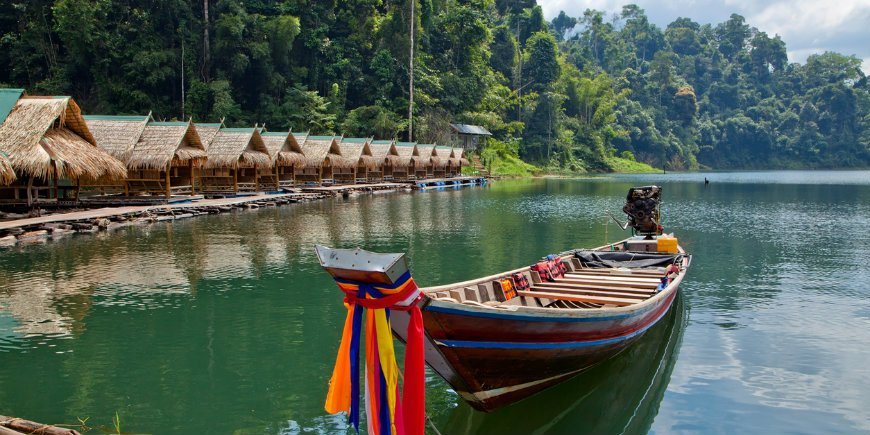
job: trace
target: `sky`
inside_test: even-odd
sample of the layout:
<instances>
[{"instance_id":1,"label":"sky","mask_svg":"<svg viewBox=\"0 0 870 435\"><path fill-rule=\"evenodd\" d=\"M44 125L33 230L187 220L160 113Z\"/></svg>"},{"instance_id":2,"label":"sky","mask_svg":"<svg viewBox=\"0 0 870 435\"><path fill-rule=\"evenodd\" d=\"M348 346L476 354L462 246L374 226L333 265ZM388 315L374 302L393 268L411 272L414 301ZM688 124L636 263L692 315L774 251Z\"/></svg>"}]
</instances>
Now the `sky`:
<instances>
[{"instance_id":1,"label":"sky","mask_svg":"<svg viewBox=\"0 0 870 435\"><path fill-rule=\"evenodd\" d=\"M701 24L709 23L715 25L727 21L732 13L740 14L745 18L748 25L768 33L771 37L778 34L786 43L789 61L803 63L810 54L833 51L846 55L855 55L863 60L863 71L870 75L870 0L633 0L538 0L548 20L552 20L563 9L569 16L580 17L587 8L606 11L610 14L619 12L624 4L634 3L644 9L650 20L662 29L678 17L687 17Z\"/></svg>"}]
</instances>

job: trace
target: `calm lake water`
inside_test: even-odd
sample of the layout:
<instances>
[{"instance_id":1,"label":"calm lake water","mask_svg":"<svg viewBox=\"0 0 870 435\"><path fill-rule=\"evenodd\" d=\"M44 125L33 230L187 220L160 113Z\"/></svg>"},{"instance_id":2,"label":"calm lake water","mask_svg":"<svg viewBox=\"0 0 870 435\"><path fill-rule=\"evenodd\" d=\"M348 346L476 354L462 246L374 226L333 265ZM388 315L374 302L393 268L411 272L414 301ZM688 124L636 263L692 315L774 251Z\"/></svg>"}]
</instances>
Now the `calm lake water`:
<instances>
[{"instance_id":1,"label":"calm lake water","mask_svg":"<svg viewBox=\"0 0 870 435\"><path fill-rule=\"evenodd\" d=\"M45 244L0 250L0 413L56 424L89 417L89 425L109 427L117 411L123 431L133 433L349 433L344 417L324 415L322 406L344 316L339 290L315 260L313 244L407 252L418 283L430 285L459 281L530 263L542 255L574 247L596 246L625 235L614 225L605 226L605 211L620 213L627 187L655 183L664 186L663 223L695 257L680 297L668 316L626 352L564 384L518 404L487 415L470 410L435 374L428 377L427 410L442 434L481 433L870 433L870 172L827 172L813 171L680 174L600 177L578 180L506 180L481 188L372 195L230 214L73 237Z\"/></svg>"}]
</instances>

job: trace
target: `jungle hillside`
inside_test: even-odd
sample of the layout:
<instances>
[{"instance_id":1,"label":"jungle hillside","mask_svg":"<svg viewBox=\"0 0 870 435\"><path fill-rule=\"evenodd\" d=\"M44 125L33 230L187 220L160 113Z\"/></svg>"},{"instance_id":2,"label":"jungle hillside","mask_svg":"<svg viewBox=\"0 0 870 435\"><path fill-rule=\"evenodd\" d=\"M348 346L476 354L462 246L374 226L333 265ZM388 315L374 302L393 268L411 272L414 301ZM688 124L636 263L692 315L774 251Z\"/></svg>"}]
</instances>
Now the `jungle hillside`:
<instances>
[{"instance_id":1,"label":"jungle hillside","mask_svg":"<svg viewBox=\"0 0 870 435\"><path fill-rule=\"evenodd\" d=\"M589 9L576 18L563 13L548 22L534 0L195 0L0 0L0 87L22 87L33 95L72 95L89 114L148 114L162 120L191 118L196 122L224 122L229 126L264 125L268 129L408 139L410 28L414 25L413 140L446 143L449 122L483 125L495 135L488 141L489 153L523 160L554 172L608 171L632 160L671 170L870 167L870 86L857 56L829 52L810 56L803 65L787 61L786 41L753 26L736 13L723 23L699 23L679 17L662 29L651 23L642 8L628 4L616 15Z\"/></svg>"}]
</instances>

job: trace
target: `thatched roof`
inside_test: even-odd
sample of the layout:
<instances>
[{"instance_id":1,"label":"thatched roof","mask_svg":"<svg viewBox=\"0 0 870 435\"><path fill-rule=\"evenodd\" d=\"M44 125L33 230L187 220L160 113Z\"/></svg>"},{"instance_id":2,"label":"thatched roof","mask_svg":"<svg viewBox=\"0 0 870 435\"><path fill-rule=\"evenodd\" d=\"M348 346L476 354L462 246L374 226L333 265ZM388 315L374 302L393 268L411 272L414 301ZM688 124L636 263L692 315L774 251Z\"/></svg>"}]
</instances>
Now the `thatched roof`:
<instances>
[{"instance_id":1,"label":"thatched roof","mask_svg":"<svg viewBox=\"0 0 870 435\"><path fill-rule=\"evenodd\" d=\"M436 165L438 159L435 153L435 144L417 144L417 148L419 157L414 160L420 166Z\"/></svg>"},{"instance_id":2,"label":"thatched roof","mask_svg":"<svg viewBox=\"0 0 870 435\"><path fill-rule=\"evenodd\" d=\"M357 167L360 162L369 170L373 170L377 168L378 164L374 158L369 145L371 138L344 138L340 144L341 153L344 161L344 165L352 165L351 167Z\"/></svg>"},{"instance_id":3,"label":"thatched roof","mask_svg":"<svg viewBox=\"0 0 870 435\"><path fill-rule=\"evenodd\" d=\"M268 151L273 164L278 164L282 166L299 166L304 165L305 159L303 152L299 144L294 135L289 132L263 132L262 137Z\"/></svg>"},{"instance_id":4,"label":"thatched roof","mask_svg":"<svg viewBox=\"0 0 870 435\"><path fill-rule=\"evenodd\" d=\"M16 179L15 174L5 152L0 151L0 185L4 185L9 184Z\"/></svg>"},{"instance_id":5,"label":"thatched roof","mask_svg":"<svg viewBox=\"0 0 870 435\"><path fill-rule=\"evenodd\" d=\"M215 168L224 167L237 168L240 163L256 167L270 167L272 162L258 128L221 128L215 136L207 150L208 159L205 166L209 168Z\"/></svg>"},{"instance_id":6,"label":"thatched roof","mask_svg":"<svg viewBox=\"0 0 870 435\"><path fill-rule=\"evenodd\" d=\"M128 161L128 167L132 169L142 168L151 169L159 169L166 168L174 160L186 161L191 160L197 165L207 160L207 154L195 127L191 121L186 122L148 122L139 140L135 146Z\"/></svg>"},{"instance_id":7,"label":"thatched roof","mask_svg":"<svg viewBox=\"0 0 870 435\"><path fill-rule=\"evenodd\" d=\"M98 146L120 161L126 163L146 126L150 118L150 115L120 116L96 115L87 115L83 116L91 133L94 137Z\"/></svg>"},{"instance_id":8,"label":"thatched roof","mask_svg":"<svg viewBox=\"0 0 870 435\"><path fill-rule=\"evenodd\" d=\"M96 142L81 115L80 109L71 97L31 97L27 96L18 100L14 107L0 127L0 148L8 154L12 167L18 175L50 179L56 173L59 178L78 179L83 177L90 179L122 179L126 177L125 165L97 147Z\"/></svg>"},{"instance_id":9,"label":"thatched roof","mask_svg":"<svg viewBox=\"0 0 870 435\"><path fill-rule=\"evenodd\" d=\"M219 131L223 127L223 123L194 123L195 127L202 143L206 151L208 151L210 145L215 137Z\"/></svg>"},{"instance_id":10,"label":"thatched roof","mask_svg":"<svg viewBox=\"0 0 870 435\"><path fill-rule=\"evenodd\" d=\"M453 156L452 163L456 166L463 166L471 164L464 156L464 149L456 147L457 148L453 148Z\"/></svg>"},{"instance_id":11,"label":"thatched roof","mask_svg":"<svg viewBox=\"0 0 870 435\"><path fill-rule=\"evenodd\" d=\"M412 163L414 157L419 155L415 142L397 142L395 147L399 157L395 162L395 166L410 166Z\"/></svg>"},{"instance_id":12,"label":"thatched roof","mask_svg":"<svg viewBox=\"0 0 870 435\"><path fill-rule=\"evenodd\" d=\"M301 148L305 157L305 163L307 167L321 167L328 157L332 166L343 167L347 167L341 156L341 150L339 144L342 138L338 136L308 136Z\"/></svg>"},{"instance_id":13,"label":"thatched roof","mask_svg":"<svg viewBox=\"0 0 870 435\"><path fill-rule=\"evenodd\" d=\"M388 159L392 162L396 162L399 157L393 140L375 140L370 143L370 147L374 159L377 165L383 165Z\"/></svg>"},{"instance_id":14,"label":"thatched roof","mask_svg":"<svg viewBox=\"0 0 870 435\"><path fill-rule=\"evenodd\" d=\"M453 157L453 150L451 147L443 146L436 146L434 150L435 155L437 156L437 160L435 160L435 164L440 168L447 167Z\"/></svg>"}]
</instances>

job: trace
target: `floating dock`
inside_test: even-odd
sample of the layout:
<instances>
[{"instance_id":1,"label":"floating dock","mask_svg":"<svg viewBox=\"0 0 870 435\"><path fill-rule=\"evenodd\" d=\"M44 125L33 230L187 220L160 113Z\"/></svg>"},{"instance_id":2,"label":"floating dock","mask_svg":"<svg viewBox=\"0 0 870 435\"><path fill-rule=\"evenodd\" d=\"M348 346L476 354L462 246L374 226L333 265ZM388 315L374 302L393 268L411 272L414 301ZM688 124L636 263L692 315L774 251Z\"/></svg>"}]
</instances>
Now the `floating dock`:
<instances>
[{"instance_id":1,"label":"floating dock","mask_svg":"<svg viewBox=\"0 0 870 435\"><path fill-rule=\"evenodd\" d=\"M460 177L443 178L419 180L413 182L415 189L425 189L439 187L461 186L472 185L482 185L486 184L487 180L484 176L462 176Z\"/></svg>"}]
</instances>

